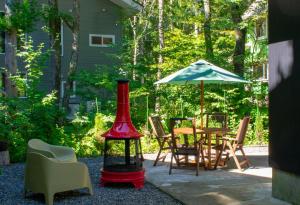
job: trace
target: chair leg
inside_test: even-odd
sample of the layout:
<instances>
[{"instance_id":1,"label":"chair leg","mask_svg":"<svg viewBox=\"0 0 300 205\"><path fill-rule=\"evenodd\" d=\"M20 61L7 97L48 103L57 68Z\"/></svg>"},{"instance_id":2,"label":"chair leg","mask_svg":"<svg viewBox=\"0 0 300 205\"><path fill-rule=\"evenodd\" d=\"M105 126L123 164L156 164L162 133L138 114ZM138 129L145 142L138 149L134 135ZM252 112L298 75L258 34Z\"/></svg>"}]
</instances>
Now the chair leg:
<instances>
[{"instance_id":1,"label":"chair leg","mask_svg":"<svg viewBox=\"0 0 300 205\"><path fill-rule=\"evenodd\" d=\"M46 205L53 205L54 195L55 194L50 193L46 193L45 196L45 201Z\"/></svg>"},{"instance_id":2,"label":"chair leg","mask_svg":"<svg viewBox=\"0 0 300 205\"><path fill-rule=\"evenodd\" d=\"M248 158L247 158L243 149L243 147L240 147L240 149L242 153L243 157L246 162L246 163L249 168L251 164Z\"/></svg>"},{"instance_id":3,"label":"chair leg","mask_svg":"<svg viewBox=\"0 0 300 205\"><path fill-rule=\"evenodd\" d=\"M199 172L199 165L200 155L199 157L200 153L199 150L196 156L196 176L198 176Z\"/></svg>"},{"instance_id":4,"label":"chair leg","mask_svg":"<svg viewBox=\"0 0 300 205\"><path fill-rule=\"evenodd\" d=\"M159 161L159 158L162 151L162 150L161 146L160 149L158 153L155 161L153 165L154 166L156 166L158 161Z\"/></svg>"},{"instance_id":5,"label":"chair leg","mask_svg":"<svg viewBox=\"0 0 300 205\"><path fill-rule=\"evenodd\" d=\"M153 165L154 166L156 166L159 160L161 159L160 156L162 152L162 150L163 150L165 145L167 141L166 137L161 143L159 141L159 145L160 149L158 153L155 161ZM164 162L166 157L166 156L162 158L162 162Z\"/></svg>"},{"instance_id":6,"label":"chair leg","mask_svg":"<svg viewBox=\"0 0 300 205\"><path fill-rule=\"evenodd\" d=\"M242 169L238 160L237 156L235 154L235 150L234 150L232 145L230 144L232 143L228 143L229 149L230 147L230 152L232 155L236 165L239 170L242 171Z\"/></svg>"},{"instance_id":7,"label":"chair leg","mask_svg":"<svg viewBox=\"0 0 300 205\"><path fill-rule=\"evenodd\" d=\"M219 164L220 161L223 153L223 147L225 146L222 146L220 151L219 152L218 156L217 157L216 162L214 166L214 169L216 169Z\"/></svg>"},{"instance_id":8,"label":"chair leg","mask_svg":"<svg viewBox=\"0 0 300 205\"><path fill-rule=\"evenodd\" d=\"M89 179L88 183L88 187L87 187L89 191L89 194L92 195L93 195L93 190L90 178L88 175L88 181Z\"/></svg>"},{"instance_id":9,"label":"chair leg","mask_svg":"<svg viewBox=\"0 0 300 205\"><path fill-rule=\"evenodd\" d=\"M171 175L172 169L173 158L174 156L172 152L170 165L169 171L169 175Z\"/></svg>"},{"instance_id":10,"label":"chair leg","mask_svg":"<svg viewBox=\"0 0 300 205\"><path fill-rule=\"evenodd\" d=\"M203 164L205 171L206 169L205 157L204 153L203 146L200 146L201 156L201 157Z\"/></svg>"}]
</instances>

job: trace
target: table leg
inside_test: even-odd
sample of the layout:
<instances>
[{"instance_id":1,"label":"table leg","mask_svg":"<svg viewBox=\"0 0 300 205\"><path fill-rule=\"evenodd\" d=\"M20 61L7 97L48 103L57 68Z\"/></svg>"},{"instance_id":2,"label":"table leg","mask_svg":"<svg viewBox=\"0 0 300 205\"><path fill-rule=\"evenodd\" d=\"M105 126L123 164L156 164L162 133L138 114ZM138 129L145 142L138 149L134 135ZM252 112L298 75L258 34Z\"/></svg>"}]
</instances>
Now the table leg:
<instances>
[{"instance_id":1,"label":"table leg","mask_svg":"<svg viewBox=\"0 0 300 205\"><path fill-rule=\"evenodd\" d=\"M216 146L219 147L219 145L220 135L216 134ZM216 149L216 156L215 154L216 158L215 164L217 161L218 157L220 153L218 149ZM218 166L218 165L217 164L217 166Z\"/></svg>"},{"instance_id":2,"label":"table leg","mask_svg":"<svg viewBox=\"0 0 300 205\"><path fill-rule=\"evenodd\" d=\"M211 134L206 135L208 136L208 167L206 168L211 169Z\"/></svg>"},{"instance_id":3,"label":"table leg","mask_svg":"<svg viewBox=\"0 0 300 205\"><path fill-rule=\"evenodd\" d=\"M184 134L184 143L187 148L189 145L188 139L188 135ZM188 164L188 155L186 155L185 158L185 163Z\"/></svg>"}]
</instances>

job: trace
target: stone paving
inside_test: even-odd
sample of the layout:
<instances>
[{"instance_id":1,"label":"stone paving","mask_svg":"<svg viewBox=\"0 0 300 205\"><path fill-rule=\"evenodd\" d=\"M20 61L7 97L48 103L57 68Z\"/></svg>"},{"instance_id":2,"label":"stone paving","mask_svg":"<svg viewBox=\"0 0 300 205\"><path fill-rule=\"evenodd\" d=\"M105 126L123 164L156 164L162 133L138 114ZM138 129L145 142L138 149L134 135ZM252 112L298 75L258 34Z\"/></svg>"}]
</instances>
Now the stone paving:
<instances>
[{"instance_id":1,"label":"stone paving","mask_svg":"<svg viewBox=\"0 0 300 205\"><path fill-rule=\"evenodd\" d=\"M252 167L242 172L235 168L233 160L230 160L226 168L219 169L212 171L207 171L201 170L199 176L195 176L195 171L191 170L179 170L173 169L171 175L168 174L169 168L168 163L160 163L155 167L152 166L155 155L145 155L146 160L144 164L146 168L146 179L155 186L164 191L185 204L190 205L241 205L285 205L289 204L271 197L272 175L272 170L268 165L268 154L267 147L250 147L245 150L252 164Z\"/></svg>"},{"instance_id":2,"label":"stone paving","mask_svg":"<svg viewBox=\"0 0 300 205\"><path fill-rule=\"evenodd\" d=\"M164 163L160 163L155 167L153 167L153 160L156 155L144 155L146 159L144 163L146 170L146 179L148 182L142 190L138 191L129 186L115 186L103 188L99 186L100 169L102 162L102 158L80 159L88 165L90 172L95 194L93 197L86 194L86 190L68 192L56 195L54 204L104 204L133 205L137 204L152 205L160 204L165 205L178 205L182 203L189 205L287 205L288 203L275 199L271 197L272 175L272 170L268 165L268 152L267 147L251 147L246 149L246 152L249 157L253 167L241 172L235 168L233 160L229 160L228 167L212 171L207 171L201 170L199 176L195 176L195 171L191 170L173 170L171 175L168 174L169 168L168 160ZM25 199L23 197L23 183L24 163L19 163L4 167L0 176L0 205L31 204L44 204L44 197L40 194L34 194Z\"/></svg>"}]
</instances>

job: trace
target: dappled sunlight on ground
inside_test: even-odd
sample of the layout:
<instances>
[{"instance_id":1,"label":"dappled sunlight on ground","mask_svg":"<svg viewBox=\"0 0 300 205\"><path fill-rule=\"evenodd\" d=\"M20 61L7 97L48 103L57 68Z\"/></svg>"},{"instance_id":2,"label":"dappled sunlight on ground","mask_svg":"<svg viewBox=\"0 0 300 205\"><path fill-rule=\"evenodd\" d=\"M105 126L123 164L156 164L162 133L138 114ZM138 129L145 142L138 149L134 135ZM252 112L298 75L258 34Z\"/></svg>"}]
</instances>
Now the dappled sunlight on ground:
<instances>
[{"instance_id":1,"label":"dappled sunlight on ground","mask_svg":"<svg viewBox=\"0 0 300 205\"><path fill-rule=\"evenodd\" d=\"M170 156L168 155L165 163L160 162L156 167L153 167L153 163L156 155L144 155L147 160L143 163L146 169L146 180L186 204L191 205L205 204L206 205L224 205L231 204L236 205L243 204L268 205L270 204L281 205L289 204L271 197L272 175L272 170L268 164L268 156L267 147L264 148L246 148L245 151L251 163L251 167L241 172L236 167L232 158L229 162L226 167L211 171L206 171L202 168L200 169L199 176L195 176L195 170L191 170L173 169L171 175L169 175L169 168Z\"/></svg>"}]
</instances>

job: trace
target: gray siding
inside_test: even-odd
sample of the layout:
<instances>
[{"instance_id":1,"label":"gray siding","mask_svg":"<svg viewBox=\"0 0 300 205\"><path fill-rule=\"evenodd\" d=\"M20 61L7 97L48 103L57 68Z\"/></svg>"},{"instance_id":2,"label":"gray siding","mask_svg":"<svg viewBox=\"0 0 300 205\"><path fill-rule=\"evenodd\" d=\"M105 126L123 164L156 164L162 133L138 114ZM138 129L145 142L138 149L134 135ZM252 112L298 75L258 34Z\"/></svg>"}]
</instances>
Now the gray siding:
<instances>
[{"instance_id":1,"label":"gray siding","mask_svg":"<svg viewBox=\"0 0 300 205\"><path fill-rule=\"evenodd\" d=\"M122 27L120 21L122 17L122 9L118 6L108 0L81 0L81 5L80 12L81 17L80 22L80 42L79 46L80 50L79 61L79 70L85 69L91 71L95 70L95 65L112 65L117 63L110 55L118 53L121 43ZM68 63L70 56L72 37L70 29L64 24L63 27L63 44L62 71L63 79L66 78ZM93 47L89 46L89 34L94 34L115 35L115 41L116 45L113 47ZM51 91L54 86L54 71L53 60L49 59L49 66L44 71L44 75L41 84L41 90ZM41 42L45 43L46 48L49 48L49 35L41 30L43 23L38 23L34 32L29 34L33 39L36 45L40 44ZM72 6L72 0L59 0L59 6L60 10L71 14ZM0 54L0 66L4 67L4 54ZM4 0L0 0L0 10L4 10ZM23 63L19 62L20 70ZM41 2L46 2L46 0L40 0Z\"/></svg>"},{"instance_id":2,"label":"gray siding","mask_svg":"<svg viewBox=\"0 0 300 205\"><path fill-rule=\"evenodd\" d=\"M4 55L3 53L0 53L0 67L4 67L5 66ZM3 11L4 13L4 0L0 0L0 11Z\"/></svg>"},{"instance_id":3,"label":"gray siding","mask_svg":"<svg viewBox=\"0 0 300 205\"><path fill-rule=\"evenodd\" d=\"M121 11L119 7L107 0L81 0L81 8L80 31L80 47L79 66L79 70L84 69L92 71L95 67L95 65L111 65L115 63L114 59L112 59L109 55L117 52L119 47L121 43L121 26L120 22L121 16ZM93 47L89 46L89 34L96 34L115 35L115 42L116 44L113 48L109 47ZM70 55L70 51L72 40L71 32L68 27L64 24L64 54L62 58L64 74L66 77L66 72ZM72 0L64 0L60 2L61 10L68 12L72 9ZM104 12L101 10L103 9L107 10Z\"/></svg>"}]
</instances>

